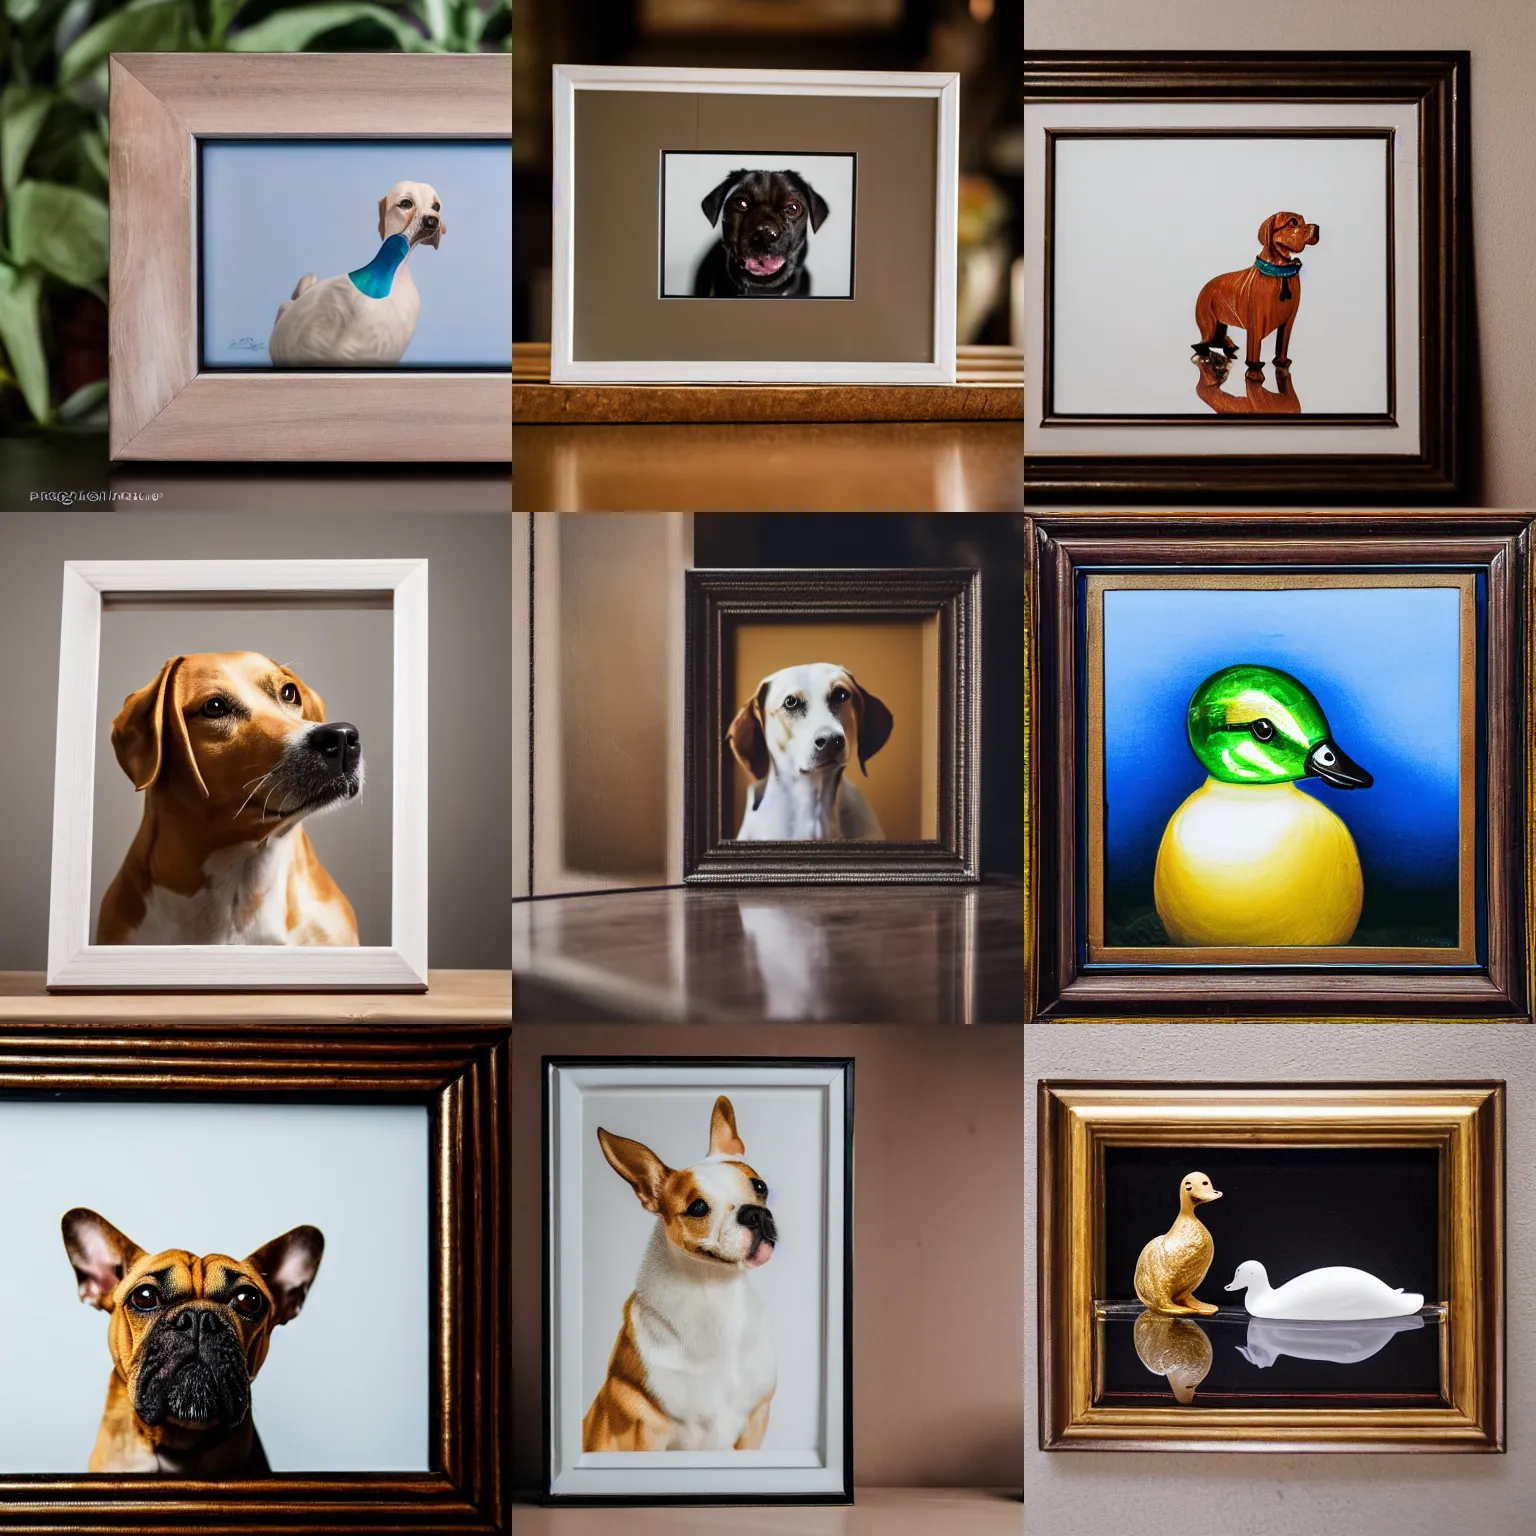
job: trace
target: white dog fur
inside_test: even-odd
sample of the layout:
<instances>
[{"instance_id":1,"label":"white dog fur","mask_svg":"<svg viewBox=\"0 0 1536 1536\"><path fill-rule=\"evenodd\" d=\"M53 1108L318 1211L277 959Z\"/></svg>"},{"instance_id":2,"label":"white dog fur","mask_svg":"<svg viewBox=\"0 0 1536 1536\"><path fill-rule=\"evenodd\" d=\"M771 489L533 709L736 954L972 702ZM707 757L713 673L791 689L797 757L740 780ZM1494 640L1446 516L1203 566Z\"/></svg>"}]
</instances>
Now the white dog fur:
<instances>
[{"instance_id":1,"label":"white dog fur","mask_svg":"<svg viewBox=\"0 0 1536 1536\"><path fill-rule=\"evenodd\" d=\"M832 663L818 662L784 668L767 677L733 720L726 737L732 751L752 778L738 840L884 840L883 828L862 793L844 777L854 757L867 776L866 761L883 747L892 730L892 714L880 699L860 687L849 670Z\"/></svg>"},{"instance_id":2,"label":"white dog fur","mask_svg":"<svg viewBox=\"0 0 1536 1536\"><path fill-rule=\"evenodd\" d=\"M438 248L446 229L437 192L426 183L401 181L378 204L378 235L383 244L374 259L363 267L318 281L312 272L299 279L291 298L280 303L269 341L269 358L277 367L398 364L415 333L421 298L409 272L409 255L419 243Z\"/></svg>"}]
</instances>

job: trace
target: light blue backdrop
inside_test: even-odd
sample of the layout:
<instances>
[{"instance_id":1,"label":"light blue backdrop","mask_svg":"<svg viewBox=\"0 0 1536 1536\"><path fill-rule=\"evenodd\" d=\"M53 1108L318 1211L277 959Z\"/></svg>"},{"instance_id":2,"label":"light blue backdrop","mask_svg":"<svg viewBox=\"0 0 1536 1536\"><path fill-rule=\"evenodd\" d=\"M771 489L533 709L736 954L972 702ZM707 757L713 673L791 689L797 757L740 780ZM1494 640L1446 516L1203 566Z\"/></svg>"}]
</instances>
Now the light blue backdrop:
<instances>
[{"instance_id":1,"label":"light blue backdrop","mask_svg":"<svg viewBox=\"0 0 1536 1536\"><path fill-rule=\"evenodd\" d=\"M307 271L322 279L364 266L379 251L378 202L398 180L430 183L440 196L445 232L439 249L419 245L409 258L411 276L421 295L420 319L401 366L511 367L511 144L406 140L366 143L219 141L203 146L202 195L203 367L271 367L266 348L278 307Z\"/></svg>"}]
</instances>

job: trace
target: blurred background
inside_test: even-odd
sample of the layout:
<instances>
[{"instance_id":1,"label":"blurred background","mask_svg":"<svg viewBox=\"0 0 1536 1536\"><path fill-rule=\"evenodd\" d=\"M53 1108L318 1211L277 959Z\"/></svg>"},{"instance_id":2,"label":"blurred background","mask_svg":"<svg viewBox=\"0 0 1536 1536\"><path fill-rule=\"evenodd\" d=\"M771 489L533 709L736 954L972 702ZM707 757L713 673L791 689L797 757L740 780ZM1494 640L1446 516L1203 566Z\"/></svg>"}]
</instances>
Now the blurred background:
<instances>
[{"instance_id":1,"label":"blurred background","mask_svg":"<svg viewBox=\"0 0 1536 1536\"><path fill-rule=\"evenodd\" d=\"M551 67L556 64L958 72L962 76L960 143L960 249L957 339L960 343L1021 344L1010 297L1014 264L1022 258L1022 138L1019 62L1022 50L1022 7L1013 0L583 0L580 5L528 0L517 9L514 55L514 341L548 341L550 332L552 165Z\"/></svg>"}]
</instances>

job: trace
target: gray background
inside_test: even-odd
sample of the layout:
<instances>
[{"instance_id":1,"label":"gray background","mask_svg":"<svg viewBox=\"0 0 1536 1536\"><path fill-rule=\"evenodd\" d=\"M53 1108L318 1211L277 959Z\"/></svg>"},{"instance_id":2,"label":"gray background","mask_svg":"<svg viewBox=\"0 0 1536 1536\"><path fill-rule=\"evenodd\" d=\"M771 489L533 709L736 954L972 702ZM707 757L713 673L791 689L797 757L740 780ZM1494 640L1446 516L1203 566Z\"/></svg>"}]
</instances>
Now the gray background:
<instances>
[{"instance_id":1,"label":"gray background","mask_svg":"<svg viewBox=\"0 0 1536 1536\"><path fill-rule=\"evenodd\" d=\"M1176 1531L1182 1536L1316 1536L1329 1531L1358 1536L1444 1536L1448 1532L1510 1533L1529 1530L1536 1475L1528 1441L1536 1402L1536 1334L1525 1324L1536 1292L1536 1191L1533 1187L1536 1141L1529 1109L1536 1083L1530 1024L1171 1024L1033 1025L1026 1027L1026 1232L1031 1254L1037 1229L1037 1081L1043 1079L1305 1082L1506 1080L1507 1086L1508 1455L1041 1452L1038 1440L1037 1276L1032 1262L1025 1270L1025 1508L1030 1536L1133 1536Z\"/></svg>"},{"instance_id":2,"label":"gray background","mask_svg":"<svg viewBox=\"0 0 1536 1536\"><path fill-rule=\"evenodd\" d=\"M300 1317L273 1330L269 1354L253 1385L253 1417L274 1472L425 1471L429 1453L429 1158L427 1113L417 1106L156 1103L0 1104L0 1216L7 1246L0 1272L0 1413L0 1468L9 1473L84 1472L98 1429L112 1366L106 1315L81 1303L60 1230L62 1214L78 1204L95 1210L148 1252L177 1248L242 1257L299 1224L317 1225L327 1241L319 1271Z\"/></svg>"},{"instance_id":3,"label":"gray background","mask_svg":"<svg viewBox=\"0 0 1536 1536\"><path fill-rule=\"evenodd\" d=\"M102 898L140 824L144 800L116 760L110 728L126 697L154 680L166 659L181 654L245 650L259 652L289 667L324 700L328 721L353 723L361 734L365 769L364 791L356 801L305 822L319 857L353 905L363 945L389 945L391 934L393 747L393 611L388 609L144 609L137 607L103 613L98 694L91 883L92 935Z\"/></svg>"},{"instance_id":4,"label":"gray background","mask_svg":"<svg viewBox=\"0 0 1536 1536\"><path fill-rule=\"evenodd\" d=\"M432 513L226 516L135 512L129 515L72 512L0 516L0 656L0 716L10 722L7 750L0 752L0 838L6 878L0 882L0 970L42 970L46 960L62 565L67 559L322 558L427 558L430 562L430 655L429 960L434 968L506 968L510 967L510 877L510 524L506 516ZM322 685L329 706L340 706Z\"/></svg>"}]
</instances>

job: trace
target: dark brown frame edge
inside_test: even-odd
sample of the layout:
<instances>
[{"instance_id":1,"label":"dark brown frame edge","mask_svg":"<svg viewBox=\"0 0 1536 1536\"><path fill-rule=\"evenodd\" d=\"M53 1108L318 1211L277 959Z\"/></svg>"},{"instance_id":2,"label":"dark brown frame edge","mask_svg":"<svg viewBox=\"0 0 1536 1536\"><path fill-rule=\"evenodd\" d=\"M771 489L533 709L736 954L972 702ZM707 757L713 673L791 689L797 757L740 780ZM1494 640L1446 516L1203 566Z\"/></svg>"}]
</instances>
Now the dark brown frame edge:
<instances>
[{"instance_id":1,"label":"dark brown frame edge","mask_svg":"<svg viewBox=\"0 0 1536 1536\"><path fill-rule=\"evenodd\" d=\"M1467 330L1471 264L1470 55L1467 51L1236 52L1097 52L1037 51L1024 54L1024 101L1292 101L1325 102L1416 101L1420 108L1420 383L1421 440L1418 455L1337 454L1255 455L1033 455L1025 454L1025 504L1194 503L1229 500L1292 505L1312 499L1342 505L1465 500L1470 483L1469 414L1475 395Z\"/></svg>"},{"instance_id":2,"label":"dark brown frame edge","mask_svg":"<svg viewBox=\"0 0 1536 1536\"><path fill-rule=\"evenodd\" d=\"M563 1054L543 1056L541 1063L541 1172L544 1197L541 1201L541 1293L542 1297L541 1360L543 1383L541 1455L545 1478L538 1501L545 1506L599 1507L780 1506L849 1505L855 1501L853 1432L855 1057L750 1056L631 1056ZM553 1345L551 1304L553 1169L551 1138L551 1109L556 1071L561 1068L670 1066L693 1068L792 1067L838 1067L844 1072L842 1129L844 1138L843 1232L844 1254L841 1301L844 1313L842 1426L844 1453L844 1487L839 1494L754 1494L556 1495L549 1486L553 1444Z\"/></svg>"},{"instance_id":3,"label":"dark brown frame edge","mask_svg":"<svg viewBox=\"0 0 1536 1536\"><path fill-rule=\"evenodd\" d=\"M972 568L809 570L794 569L694 569L685 571L684 880L689 883L834 883L913 882L973 883L979 880L981 572ZM737 707L726 695L730 625L748 620L828 620L928 617L936 613L940 618L939 837L933 842L858 842L738 841L717 835L729 796L730 765L725 746L726 728Z\"/></svg>"},{"instance_id":4,"label":"dark brown frame edge","mask_svg":"<svg viewBox=\"0 0 1536 1536\"><path fill-rule=\"evenodd\" d=\"M165 1026L20 1026L0 1030L0 1099L157 1099L422 1104L429 1112L431 1275L430 1456L436 1471L394 1474L280 1474L257 1480L197 1481L147 1476L19 1474L0 1475L0 1526L14 1534L62 1532L123 1536L279 1536L301 1531L413 1532L425 1536L500 1536L509 1529L510 1336L505 1317L510 1265L510 1025L489 1022L402 1027L249 1023Z\"/></svg>"},{"instance_id":5,"label":"dark brown frame edge","mask_svg":"<svg viewBox=\"0 0 1536 1536\"><path fill-rule=\"evenodd\" d=\"M1241 516L1191 513L1158 519L1155 534L1145 522L1065 517L1032 519L1033 637L1038 659L1031 749L1033 936L1032 1017L1040 1019L1124 1017L1520 1017L1527 1011L1529 876L1525 861L1527 724L1525 658L1529 525L1521 516L1476 512L1361 519L1343 513ZM1483 568L1487 582L1484 708L1487 754L1481 813L1486 834L1486 961L1480 971L1441 974L1425 969L1232 967L1230 971L1178 966L1082 972L1077 953L1079 782L1075 576L1081 566L1196 568L1238 564L1299 566L1456 564Z\"/></svg>"},{"instance_id":6,"label":"dark brown frame edge","mask_svg":"<svg viewBox=\"0 0 1536 1536\"><path fill-rule=\"evenodd\" d=\"M1506 1219L1506 1081L1479 1078L1466 1080L1370 1081L1357 1080L1220 1082L1047 1079L1036 1080L1037 1219L1036 1224L1038 1445L1041 1450L1105 1451L1210 1452L1210 1444L1104 1438L1092 1443L1067 1439L1064 1431L1070 1420L1070 1382L1057 1366L1071 1358L1066 1336L1071 1327L1069 1197L1065 1172L1069 1164L1069 1120L1058 1094L1076 1089L1126 1089L1141 1093L1194 1087L1203 1092L1306 1089L1311 1088L1421 1091L1427 1087L1488 1087L1490 1094L1476 1120L1482 1178L1476 1193L1479 1214L1481 1300L1488 1341L1494 1347L1478 1408L1478 1421L1488 1427L1488 1443L1465 1450L1507 1452L1506 1403L1508 1321ZM1409 1447L1354 1444L1344 1448L1353 1453L1377 1450L1412 1451ZM1443 1251L1448 1217L1442 1200L1441 1239ZM1298 1444L1285 1449L1303 1451L1310 1448Z\"/></svg>"}]
</instances>

